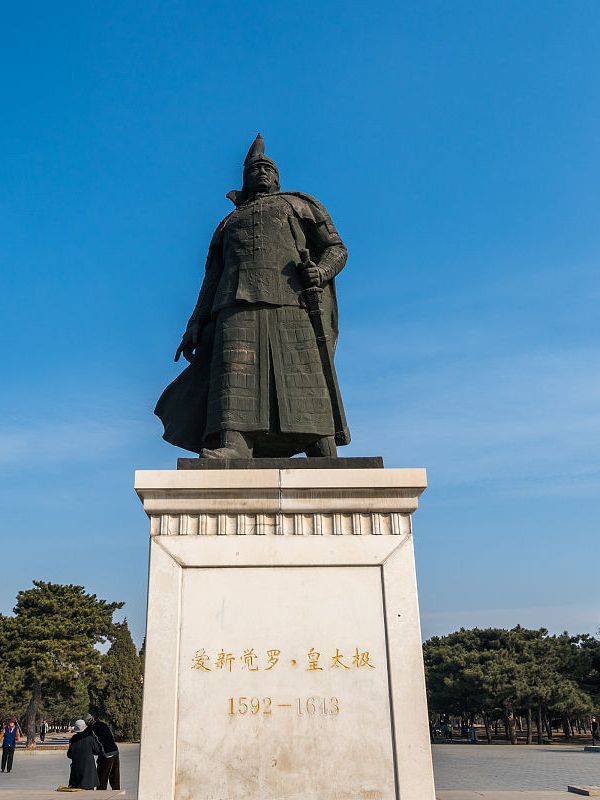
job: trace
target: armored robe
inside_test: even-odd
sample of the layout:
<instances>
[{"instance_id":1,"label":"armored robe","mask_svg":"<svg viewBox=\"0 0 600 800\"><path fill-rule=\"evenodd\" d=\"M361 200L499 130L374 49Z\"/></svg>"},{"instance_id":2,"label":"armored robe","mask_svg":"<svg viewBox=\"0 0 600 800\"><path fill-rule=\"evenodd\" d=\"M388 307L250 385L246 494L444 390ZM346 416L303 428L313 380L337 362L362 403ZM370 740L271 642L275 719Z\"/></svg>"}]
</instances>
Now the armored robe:
<instances>
[{"instance_id":1,"label":"armored robe","mask_svg":"<svg viewBox=\"0 0 600 800\"><path fill-rule=\"evenodd\" d=\"M307 249L322 273L322 315L332 363L337 335L337 309L334 279L346 263L347 251L323 205L306 194L277 192L257 195L243 202L218 226L210 244L204 280L187 330L199 330L199 343L190 366L164 391L155 410L165 426L164 438L171 443L195 452L215 445L222 430L240 431L253 437L255 456L287 456L302 452L320 437L335 436L336 444L347 444L350 439L342 409L334 410L315 333L303 301L303 286L299 269L300 251Z\"/></svg>"}]
</instances>

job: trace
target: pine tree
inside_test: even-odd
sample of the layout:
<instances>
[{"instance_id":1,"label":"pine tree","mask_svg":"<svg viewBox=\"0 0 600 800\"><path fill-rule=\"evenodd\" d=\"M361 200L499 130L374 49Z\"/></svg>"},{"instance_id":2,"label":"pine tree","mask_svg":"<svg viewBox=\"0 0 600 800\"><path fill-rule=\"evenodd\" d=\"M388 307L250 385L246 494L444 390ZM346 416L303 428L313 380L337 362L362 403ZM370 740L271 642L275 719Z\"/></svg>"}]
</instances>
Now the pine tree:
<instances>
[{"instance_id":1,"label":"pine tree","mask_svg":"<svg viewBox=\"0 0 600 800\"><path fill-rule=\"evenodd\" d=\"M523 716L526 720L528 744L533 740L533 722L535 718L538 744L543 744L543 725L546 720L547 734L551 736L550 721L560 715L567 739L571 734L573 720L585 718L594 707L590 694L600 673L593 668L600 650L598 641L590 637L549 636L547 629L530 630L518 626L512 629L462 629L442 637L435 637L424 643L424 656L430 708L433 712L471 717L480 715L485 725L487 740L491 743L490 721L495 718L503 718L507 737L515 745L517 741L516 721Z\"/></svg>"},{"instance_id":2,"label":"pine tree","mask_svg":"<svg viewBox=\"0 0 600 800\"><path fill-rule=\"evenodd\" d=\"M127 620L115 625L116 633L112 645L102 660L103 687L98 691L94 705L96 715L108 724L116 737L128 740L138 740L140 735L142 699L142 676L139 657L128 627Z\"/></svg>"},{"instance_id":3,"label":"pine tree","mask_svg":"<svg viewBox=\"0 0 600 800\"><path fill-rule=\"evenodd\" d=\"M82 717L90 708L89 687L87 682L81 681L71 688L68 693L60 692L45 695L42 701L40 709L42 717L57 722L62 722L73 721Z\"/></svg>"},{"instance_id":4,"label":"pine tree","mask_svg":"<svg viewBox=\"0 0 600 800\"><path fill-rule=\"evenodd\" d=\"M54 584L49 582L34 581L34 588L18 592L13 618L7 631L5 670L15 669L21 672L23 688L29 699L25 716L27 747L35 747L35 724L45 697L58 695L67 698L74 696L82 684L87 685L97 677L102 656L95 646L111 637L113 630L112 614L124 603L109 603L85 592L83 586Z\"/></svg>"},{"instance_id":5,"label":"pine tree","mask_svg":"<svg viewBox=\"0 0 600 800\"><path fill-rule=\"evenodd\" d=\"M139 651L140 667L142 678L142 683L143 683L145 668L145 661L146 641L146 637L144 637L141 647Z\"/></svg>"},{"instance_id":6,"label":"pine tree","mask_svg":"<svg viewBox=\"0 0 600 800\"><path fill-rule=\"evenodd\" d=\"M13 715L20 717L27 705L27 698L23 691L24 676L22 667L14 662L13 656L15 633L15 619L0 614L0 661L3 665L2 676L0 680L0 720L4 720Z\"/></svg>"}]
</instances>

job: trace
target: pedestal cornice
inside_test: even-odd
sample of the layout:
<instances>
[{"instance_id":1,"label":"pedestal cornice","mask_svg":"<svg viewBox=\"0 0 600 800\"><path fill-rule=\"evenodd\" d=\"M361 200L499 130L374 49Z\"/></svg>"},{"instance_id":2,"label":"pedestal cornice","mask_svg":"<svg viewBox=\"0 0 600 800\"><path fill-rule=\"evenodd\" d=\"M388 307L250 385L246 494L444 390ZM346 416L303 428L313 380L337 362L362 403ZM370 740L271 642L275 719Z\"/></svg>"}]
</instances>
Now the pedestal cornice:
<instances>
[{"instance_id":1,"label":"pedestal cornice","mask_svg":"<svg viewBox=\"0 0 600 800\"><path fill-rule=\"evenodd\" d=\"M151 535L398 535L410 532L410 515L417 509L419 497L427 486L425 468L409 469L296 469L136 471L135 488L151 521Z\"/></svg>"}]
</instances>

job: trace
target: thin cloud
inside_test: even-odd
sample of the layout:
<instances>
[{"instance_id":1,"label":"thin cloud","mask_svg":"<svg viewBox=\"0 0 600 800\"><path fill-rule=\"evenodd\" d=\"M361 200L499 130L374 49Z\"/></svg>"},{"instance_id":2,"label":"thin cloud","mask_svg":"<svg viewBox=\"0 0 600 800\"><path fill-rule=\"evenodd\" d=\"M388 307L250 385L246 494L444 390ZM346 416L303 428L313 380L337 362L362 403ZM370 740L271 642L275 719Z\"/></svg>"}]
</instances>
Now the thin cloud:
<instances>
[{"instance_id":1,"label":"thin cloud","mask_svg":"<svg viewBox=\"0 0 600 800\"><path fill-rule=\"evenodd\" d=\"M23 464L31 464L33 459L37 463L77 462L94 461L103 456L126 448L142 433L145 426L137 421L116 419L99 422L80 420L50 420L40 423L18 421L0 426L0 468L13 467Z\"/></svg>"},{"instance_id":2,"label":"thin cloud","mask_svg":"<svg viewBox=\"0 0 600 800\"><path fill-rule=\"evenodd\" d=\"M393 368L380 377L371 390L381 403L377 417L373 419L369 408L363 405L354 416L355 449L383 449L388 460L425 464L435 472L438 485L462 485L477 482L497 482L505 490L544 492L551 483L556 491L584 482L590 488L597 489L600 479L597 454L600 450L600 380L591 365L600 363L600 348L582 347L549 352L539 351L472 359L467 363L455 354L454 359L436 359L418 373L403 374ZM368 429L368 439L360 434Z\"/></svg>"}]
</instances>

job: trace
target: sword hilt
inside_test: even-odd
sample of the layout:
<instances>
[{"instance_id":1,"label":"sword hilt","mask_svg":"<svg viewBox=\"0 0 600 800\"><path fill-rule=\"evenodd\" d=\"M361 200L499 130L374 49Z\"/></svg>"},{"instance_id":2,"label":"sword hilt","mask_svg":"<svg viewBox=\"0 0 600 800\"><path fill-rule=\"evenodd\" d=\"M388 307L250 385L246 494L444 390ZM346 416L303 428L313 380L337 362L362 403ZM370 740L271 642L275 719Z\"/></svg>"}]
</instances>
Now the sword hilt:
<instances>
[{"instance_id":1,"label":"sword hilt","mask_svg":"<svg viewBox=\"0 0 600 800\"><path fill-rule=\"evenodd\" d=\"M314 292L316 289L318 293L322 291L321 287L313 285L307 282L306 274L305 270L310 262L310 255L309 250L305 248L300 248L298 252L300 256L301 262L298 266L304 286L303 294L306 295L307 292Z\"/></svg>"}]
</instances>

